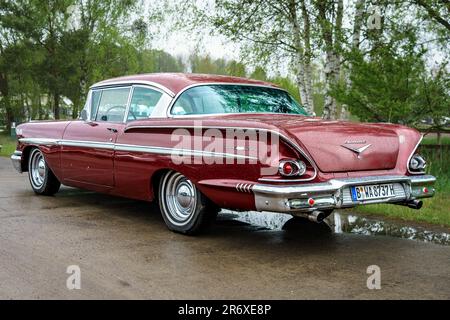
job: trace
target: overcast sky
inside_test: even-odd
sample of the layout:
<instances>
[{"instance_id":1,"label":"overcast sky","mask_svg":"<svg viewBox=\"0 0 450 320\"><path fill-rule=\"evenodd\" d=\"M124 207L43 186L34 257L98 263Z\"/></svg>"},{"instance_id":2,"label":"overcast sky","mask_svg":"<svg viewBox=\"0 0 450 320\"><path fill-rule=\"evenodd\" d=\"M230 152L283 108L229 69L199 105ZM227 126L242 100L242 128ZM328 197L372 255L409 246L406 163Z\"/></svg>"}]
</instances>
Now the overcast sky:
<instances>
[{"instance_id":1,"label":"overcast sky","mask_svg":"<svg viewBox=\"0 0 450 320\"><path fill-rule=\"evenodd\" d=\"M239 59L239 46L229 41L225 37L219 36L210 36L208 29L201 33L198 29L194 31L178 31L164 32L154 38L152 42L152 47L164 50L174 55L187 57L192 53L197 51L202 54L209 54L212 58ZM143 0L145 8L145 12L149 12L151 10L151 6L156 6L166 0ZM191 0L193 1L209 7L209 10L214 10L214 0ZM170 17L165 16L165 25L158 27L164 30L169 30L171 21ZM175 4L180 0L171 0Z\"/></svg>"}]
</instances>

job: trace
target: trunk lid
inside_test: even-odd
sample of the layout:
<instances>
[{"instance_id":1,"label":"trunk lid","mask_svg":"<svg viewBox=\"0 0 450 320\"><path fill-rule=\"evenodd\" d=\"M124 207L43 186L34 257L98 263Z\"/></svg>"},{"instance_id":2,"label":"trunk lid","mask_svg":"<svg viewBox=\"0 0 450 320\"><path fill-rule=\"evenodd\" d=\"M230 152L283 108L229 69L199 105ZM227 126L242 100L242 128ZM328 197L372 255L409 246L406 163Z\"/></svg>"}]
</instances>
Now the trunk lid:
<instances>
[{"instance_id":1,"label":"trunk lid","mask_svg":"<svg viewBox=\"0 0 450 320\"><path fill-rule=\"evenodd\" d=\"M394 129L388 125L384 126L371 124L340 122L323 121L317 120L314 125L311 124L295 126L291 125L283 128L297 138L298 142L304 146L313 158L320 170L324 172L341 172L375 170L386 170L395 168L399 150L399 139L397 134Z\"/></svg>"}]
</instances>

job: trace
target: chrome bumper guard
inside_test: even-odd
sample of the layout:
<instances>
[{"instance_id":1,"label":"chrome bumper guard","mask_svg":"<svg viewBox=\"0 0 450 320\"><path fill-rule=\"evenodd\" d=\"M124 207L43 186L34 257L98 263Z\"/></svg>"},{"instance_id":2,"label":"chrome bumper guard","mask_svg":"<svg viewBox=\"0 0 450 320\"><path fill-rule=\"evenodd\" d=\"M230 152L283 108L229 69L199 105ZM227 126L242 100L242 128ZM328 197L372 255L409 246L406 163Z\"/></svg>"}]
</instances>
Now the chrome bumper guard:
<instances>
[{"instance_id":1,"label":"chrome bumper guard","mask_svg":"<svg viewBox=\"0 0 450 320\"><path fill-rule=\"evenodd\" d=\"M398 204L407 203L420 198L432 197L435 192L433 185L436 180L435 176L427 175L419 176L378 176L358 178L333 179L327 182L322 183L298 185L278 185L256 184L252 189L255 196L255 203L257 211L268 211L289 213L292 212L312 212L318 210L324 210L353 207L359 205L379 203L393 203ZM377 184L389 184L394 184L395 192L395 196L387 198L361 201L353 201L350 192L350 187Z\"/></svg>"},{"instance_id":2,"label":"chrome bumper guard","mask_svg":"<svg viewBox=\"0 0 450 320\"><path fill-rule=\"evenodd\" d=\"M11 157L12 162L15 169L20 173L22 173L22 152L20 151L15 151Z\"/></svg>"}]
</instances>

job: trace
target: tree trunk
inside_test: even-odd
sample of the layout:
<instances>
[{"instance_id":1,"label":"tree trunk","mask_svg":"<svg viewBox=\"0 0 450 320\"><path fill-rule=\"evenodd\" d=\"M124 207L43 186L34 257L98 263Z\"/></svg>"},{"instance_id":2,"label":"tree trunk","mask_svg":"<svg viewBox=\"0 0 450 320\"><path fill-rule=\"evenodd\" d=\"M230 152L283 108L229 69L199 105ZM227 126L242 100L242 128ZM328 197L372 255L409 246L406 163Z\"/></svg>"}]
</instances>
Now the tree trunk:
<instances>
[{"instance_id":1,"label":"tree trunk","mask_svg":"<svg viewBox=\"0 0 450 320\"><path fill-rule=\"evenodd\" d=\"M326 94L323 115L323 119L336 119L337 113L337 107L336 100L331 95L331 90L334 85L338 83L340 74L340 69L341 57L338 49L341 45L341 40L343 12L343 0L338 0L335 17L335 21L328 21L327 14L329 10L334 10L334 6L330 7L324 2L320 2L316 3L318 10L318 18L323 40L325 45L326 59L324 71L325 73L325 88Z\"/></svg>"},{"instance_id":2,"label":"tree trunk","mask_svg":"<svg viewBox=\"0 0 450 320\"><path fill-rule=\"evenodd\" d=\"M310 59L310 43L309 17L306 11L302 12L304 20L304 28L303 33L300 27L298 20L297 9L297 4L295 0L291 0L289 3L289 19L292 25L294 40L296 48L296 52L294 57L296 77L302 104L309 114L314 114L314 105L312 91L311 66ZM302 33L303 35L304 43L302 41Z\"/></svg>"},{"instance_id":3,"label":"tree trunk","mask_svg":"<svg viewBox=\"0 0 450 320\"><path fill-rule=\"evenodd\" d=\"M11 129L11 125L14 120L13 110L12 109L10 103L9 95L8 78L6 74L0 74L0 93L2 97L2 100L0 101L0 105L4 105L5 111L6 109L5 119L6 129L9 133Z\"/></svg>"},{"instance_id":4,"label":"tree trunk","mask_svg":"<svg viewBox=\"0 0 450 320\"><path fill-rule=\"evenodd\" d=\"M323 112L323 118L328 120L336 118L337 108L336 101L330 94L332 87L336 82L337 66L337 58L333 50L329 50L326 54L326 64L324 69L325 75L325 90L326 94Z\"/></svg>"},{"instance_id":5,"label":"tree trunk","mask_svg":"<svg viewBox=\"0 0 450 320\"><path fill-rule=\"evenodd\" d=\"M360 40L361 34L361 30L363 19L365 0L357 0L355 6L355 10L353 28L352 41L352 45L351 50L354 51L359 50ZM351 75L353 68L351 61L348 66L348 71L346 75L346 85L349 89L352 86ZM342 106L340 118L344 120L349 119L349 114L348 107L345 103Z\"/></svg>"},{"instance_id":6,"label":"tree trunk","mask_svg":"<svg viewBox=\"0 0 450 320\"><path fill-rule=\"evenodd\" d=\"M53 96L54 100L53 110L54 112L54 116L55 120L59 120L60 118L60 97L59 93L55 92Z\"/></svg>"},{"instance_id":7,"label":"tree trunk","mask_svg":"<svg viewBox=\"0 0 450 320\"><path fill-rule=\"evenodd\" d=\"M307 97L306 88L304 81L303 72L303 65L301 59L297 56L294 57L295 62L294 63L294 67L296 75L296 80L302 105L309 112L310 110Z\"/></svg>"},{"instance_id":8,"label":"tree trunk","mask_svg":"<svg viewBox=\"0 0 450 320\"><path fill-rule=\"evenodd\" d=\"M38 120L42 120L42 112L43 114L42 107L41 96L40 91L37 98L38 111L37 116L38 116Z\"/></svg>"},{"instance_id":9,"label":"tree trunk","mask_svg":"<svg viewBox=\"0 0 450 320\"><path fill-rule=\"evenodd\" d=\"M310 113L315 115L314 108L313 92L312 79L312 66L311 68L312 53L310 39L310 19L309 14L306 7L305 1L302 1L301 6L302 15L303 21L304 46L305 50L304 57L304 71L303 75L304 79L306 98L310 107Z\"/></svg>"}]
</instances>

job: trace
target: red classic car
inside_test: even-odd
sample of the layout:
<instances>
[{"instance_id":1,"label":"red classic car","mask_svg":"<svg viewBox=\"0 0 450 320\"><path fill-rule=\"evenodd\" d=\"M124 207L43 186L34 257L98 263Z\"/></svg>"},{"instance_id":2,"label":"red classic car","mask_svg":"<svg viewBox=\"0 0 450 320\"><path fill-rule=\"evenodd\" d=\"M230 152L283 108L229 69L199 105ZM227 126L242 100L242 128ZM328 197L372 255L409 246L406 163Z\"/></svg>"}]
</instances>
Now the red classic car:
<instances>
[{"instance_id":1,"label":"red classic car","mask_svg":"<svg viewBox=\"0 0 450 320\"><path fill-rule=\"evenodd\" d=\"M417 131L400 125L327 121L311 116L284 90L270 83L240 78L210 75L165 73L131 76L103 81L92 86L79 120L28 122L17 127L18 148L11 158L18 172L28 172L31 188L39 195L54 195L62 184L134 199L158 202L163 217L169 229L186 234L195 233L214 219L220 208L278 212L307 217L319 223L335 209L374 203L390 203L420 209L422 202L417 199L434 196L435 177L425 174L426 161L417 151L422 137Z\"/></svg>"}]
</instances>

